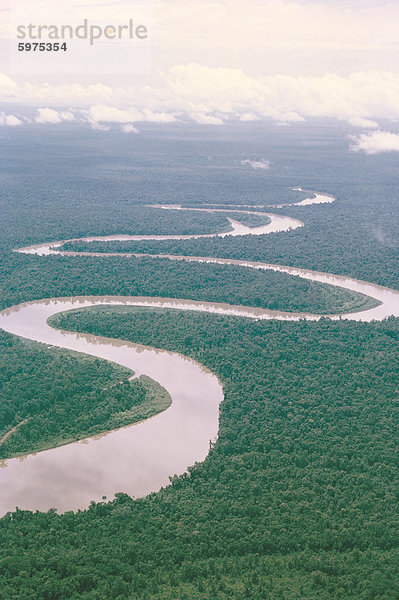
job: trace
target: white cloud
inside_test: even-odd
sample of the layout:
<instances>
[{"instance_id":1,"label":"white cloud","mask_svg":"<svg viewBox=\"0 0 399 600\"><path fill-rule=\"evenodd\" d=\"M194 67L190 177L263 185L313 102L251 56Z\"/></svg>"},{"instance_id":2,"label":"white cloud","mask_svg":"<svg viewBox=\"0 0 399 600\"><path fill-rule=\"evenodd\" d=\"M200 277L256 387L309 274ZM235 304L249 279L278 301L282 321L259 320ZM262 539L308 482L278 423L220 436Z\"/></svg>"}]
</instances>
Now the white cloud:
<instances>
[{"instance_id":1,"label":"white cloud","mask_svg":"<svg viewBox=\"0 0 399 600\"><path fill-rule=\"evenodd\" d=\"M205 113L197 112L190 112L189 115L191 119L192 119L199 124L221 125L225 122L220 117Z\"/></svg>"},{"instance_id":2,"label":"white cloud","mask_svg":"<svg viewBox=\"0 0 399 600\"><path fill-rule=\"evenodd\" d=\"M258 160L254 160L246 159L240 161L240 164L244 166L244 165L248 165L255 169L270 170L271 166L271 165L270 161L264 159Z\"/></svg>"},{"instance_id":3,"label":"white cloud","mask_svg":"<svg viewBox=\"0 0 399 600\"><path fill-rule=\"evenodd\" d=\"M255 121L259 120L259 116L256 115L256 114L249 112L245 112L247 113L243 113L240 117L240 121L246 122Z\"/></svg>"},{"instance_id":4,"label":"white cloud","mask_svg":"<svg viewBox=\"0 0 399 600\"><path fill-rule=\"evenodd\" d=\"M114 106L110 106L102 104L98 105L91 106L88 112L89 115L92 120L98 122L104 122L127 123L137 120L137 116L141 116L141 113L136 112L133 110L122 110Z\"/></svg>"},{"instance_id":5,"label":"white cloud","mask_svg":"<svg viewBox=\"0 0 399 600\"><path fill-rule=\"evenodd\" d=\"M0 112L0 126L7 126L11 127L20 126L23 122L23 121L14 115L10 114L6 114L2 112L1 114Z\"/></svg>"},{"instance_id":6,"label":"white cloud","mask_svg":"<svg viewBox=\"0 0 399 600\"><path fill-rule=\"evenodd\" d=\"M394 151L399 152L399 134L378 130L369 134L367 133L363 134L356 138L352 138L354 142L350 149L355 152L364 152L368 155L386 152L392 152Z\"/></svg>"},{"instance_id":7,"label":"white cloud","mask_svg":"<svg viewBox=\"0 0 399 600\"><path fill-rule=\"evenodd\" d=\"M63 121L59 112L53 109L49 108L38 108L38 114L35 118L35 123L46 124L50 123L53 124L57 124Z\"/></svg>"},{"instance_id":8,"label":"white cloud","mask_svg":"<svg viewBox=\"0 0 399 600\"><path fill-rule=\"evenodd\" d=\"M378 128L378 123L369 119L360 117L350 117L352 118L348 118L349 123L354 127L358 127L364 129L374 129Z\"/></svg>"},{"instance_id":9,"label":"white cloud","mask_svg":"<svg viewBox=\"0 0 399 600\"><path fill-rule=\"evenodd\" d=\"M175 122L176 118L174 114L163 112L154 112L145 108L143 111L142 117L134 120L139 121L145 121L159 123L168 123Z\"/></svg>"},{"instance_id":10,"label":"white cloud","mask_svg":"<svg viewBox=\"0 0 399 600\"><path fill-rule=\"evenodd\" d=\"M62 111L59 113L60 119L66 121L71 122L75 120L75 118L74 114L70 111Z\"/></svg>"},{"instance_id":11,"label":"white cloud","mask_svg":"<svg viewBox=\"0 0 399 600\"><path fill-rule=\"evenodd\" d=\"M110 130L110 127L106 125L98 123L97 121L90 121L89 119L89 122L93 130L101 131L105 132Z\"/></svg>"},{"instance_id":12,"label":"white cloud","mask_svg":"<svg viewBox=\"0 0 399 600\"><path fill-rule=\"evenodd\" d=\"M282 75L254 78L239 69L211 68L191 63L176 66L163 74L163 83L162 87L136 86L121 86L111 87L98 84L85 87L77 84L51 86L47 84L32 84L28 82L20 85L6 77L0 77L0 99L7 100L11 89L16 100L27 104L40 102L45 98L48 106L73 105L86 109L88 118L98 122L132 123L137 122L169 122L189 116L199 123L220 124L230 119L239 119L244 121L270 118L278 122L290 123L312 117L327 117L345 120L354 126L366 129L375 128L379 119L399 119L399 74L378 72L354 73L347 77L341 77L330 72L320 77L294 77ZM37 122L59 122L58 120L72 120L70 111L58 113L54 109L48 108L37 117Z\"/></svg>"},{"instance_id":13,"label":"white cloud","mask_svg":"<svg viewBox=\"0 0 399 600\"><path fill-rule=\"evenodd\" d=\"M124 125L122 125L121 130L122 132L127 133L131 133L138 134L139 132L140 131L131 124L132 123L128 123Z\"/></svg>"},{"instance_id":14,"label":"white cloud","mask_svg":"<svg viewBox=\"0 0 399 600\"><path fill-rule=\"evenodd\" d=\"M169 114L164 112L156 112L146 109L140 110L134 107L130 107L125 109L121 109L115 106L101 104L91 106L87 112L89 119L96 122L121 123L147 122L166 123L174 122L176 120L173 114Z\"/></svg>"},{"instance_id":15,"label":"white cloud","mask_svg":"<svg viewBox=\"0 0 399 600\"><path fill-rule=\"evenodd\" d=\"M12 99L19 96L18 95L20 87L17 83L4 73L0 71L0 85L1 95L4 101Z\"/></svg>"},{"instance_id":16,"label":"white cloud","mask_svg":"<svg viewBox=\"0 0 399 600\"><path fill-rule=\"evenodd\" d=\"M25 104L41 102L45 97L48 108L39 108L35 121L39 123L84 122L95 123L132 123L149 122L166 123L189 118L201 124L219 125L231 119L246 121L272 119L277 123L287 124L313 117L328 117L346 121L354 127L364 129L377 129L379 119L399 120L399 74L378 72L354 73L346 78L329 72L321 77L294 77L281 75L255 78L238 69L211 68L191 63L187 65L179 65L164 73L162 87L136 86L121 86L111 87L98 84L85 87L77 84L56 86L26 83L20 85L0 73L0 99L7 101L11 89L15 99ZM80 107L67 110L55 107L62 105Z\"/></svg>"}]
</instances>

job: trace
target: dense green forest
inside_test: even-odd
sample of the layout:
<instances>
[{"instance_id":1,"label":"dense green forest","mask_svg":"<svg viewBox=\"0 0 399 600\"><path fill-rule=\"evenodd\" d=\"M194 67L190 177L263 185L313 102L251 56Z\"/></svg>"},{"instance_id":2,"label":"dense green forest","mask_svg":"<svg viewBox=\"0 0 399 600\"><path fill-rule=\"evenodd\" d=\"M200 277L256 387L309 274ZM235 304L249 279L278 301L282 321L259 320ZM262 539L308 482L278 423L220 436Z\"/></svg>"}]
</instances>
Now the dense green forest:
<instances>
[{"instance_id":1,"label":"dense green forest","mask_svg":"<svg viewBox=\"0 0 399 600\"><path fill-rule=\"evenodd\" d=\"M211 238L180 240L113 242L95 242L88 244L80 242L71 242L65 245L65 249L74 251L123 252L161 254L170 254L232 258L247 258L253 260L294 266L344 275L399 289L399 244L396 239L396 234L378 225L381 215L369 216L371 221L376 220L375 228L372 235L366 233L360 223L356 222L355 215L345 214L345 218L348 236L341 237L342 225L339 221L348 210L346 206L339 206L339 214L334 203L309 207L287 207L281 210L273 209L274 213L292 216L304 221L306 226L289 232L284 232L261 236L242 236L237 243L237 237ZM384 217L399 226L396 200L391 207L391 213ZM375 209L370 205L370 212ZM353 229L349 230L351 221Z\"/></svg>"},{"instance_id":2,"label":"dense green forest","mask_svg":"<svg viewBox=\"0 0 399 600\"><path fill-rule=\"evenodd\" d=\"M13 263L0 270L0 307L10 306L27 300L59 296L86 295L136 295L173 297L258 306L266 308L321 313L344 312L374 306L376 301L362 295L281 273L258 271L237 266L202 264L192 264L164 259L156 261L149 257L131 258L65 257L53 256L46 258L13 253ZM21 287L21 279L25 281Z\"/></svg>"},{"instance_id":3,"label":"dense green forest","mask_svg":"<svg viewBox=\"0 0 399 600\"><path fill-rule=\"evenodd\" d=\"M399 544L397 514L399 470L397 457L399 416L398 319L377 323L333 322L329 321L292 323L262 322L204 314L144 309L102 308L58 315L57 324L101 335L105 334L184 353L198 360L218 374L223 383L226 398L221 407L219 439L204 463L194 466L186 476L172 478L172 485L144 499L134 501L123 494L109 504L100 503L76 514L37 514L21 510L0 521L2 599L97 599L195 600L222 599L319 600L328 599L396 600L399 583Z\"/></svg>"},{"instance_id":4,"label":"dense green forest","mask_svg":"<svg viewBox=\"0 0 399 600\"><path fill-rule=\"evenodd\" d=\"M104 360L47 347L43 345L19 339L0 330L0 459L52 447L136 422L163 410L170 405L170 397L160 385L145 377L128 381L132 373L128 369ZM17 425L17 429L3 441L4 437Z\"/></svg>"}]
</instances>

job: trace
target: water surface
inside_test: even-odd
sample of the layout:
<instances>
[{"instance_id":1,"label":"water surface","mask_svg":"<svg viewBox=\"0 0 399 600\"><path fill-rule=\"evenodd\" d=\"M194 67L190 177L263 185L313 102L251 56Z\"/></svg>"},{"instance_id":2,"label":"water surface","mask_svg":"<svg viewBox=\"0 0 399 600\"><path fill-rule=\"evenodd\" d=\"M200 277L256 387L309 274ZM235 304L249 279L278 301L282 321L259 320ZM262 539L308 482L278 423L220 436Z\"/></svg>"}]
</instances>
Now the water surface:
<instances>
[{"instance_id":1,"label":"water surface","mask_svg":"<svg viewBox=\"0 0 399 600\"><path fill-rule=\"evenodd\" d=\"M123 341L56 330L46 323L47 318L60 311L104 304L131 304L128 299L120 300L105 297L100 299L72 299L44 300L17 306L0 313L0 327L6 331L28 339L80 352L115 362L133 370L136 377L144 374L159 382L171 394L172 404L167 410L143 422L100 436L20 458L9 459L0 462L0 515L17 507L44 510L55 507L60 511L86 508L91 500L100 501L104 495L111 499L116 491L123 491L133 496L143 496L169 483L169 475L180 474L197 461L202 461L208 453L210 440L215 441L218 429L218 408L223 396L221 385L214 375L199 364L179 354L148 348Z\"/></svg>"}]
</instances>

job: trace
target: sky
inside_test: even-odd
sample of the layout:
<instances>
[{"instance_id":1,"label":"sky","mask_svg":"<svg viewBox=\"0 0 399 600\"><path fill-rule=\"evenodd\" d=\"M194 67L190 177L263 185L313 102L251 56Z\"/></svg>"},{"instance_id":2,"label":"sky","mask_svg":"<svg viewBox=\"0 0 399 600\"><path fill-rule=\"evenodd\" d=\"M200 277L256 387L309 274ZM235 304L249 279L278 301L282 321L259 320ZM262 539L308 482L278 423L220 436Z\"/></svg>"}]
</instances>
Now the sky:
<instances>
[{"instance_id":1,"label":"sky","mask_svg":"<svg viewBox=\"0 0 399 600\"><path fill-rule=\"evenodd\" d=\"M352 149L371 153L386 146L390 152L396 150L395 134L381 129L380 122L399 120L399 2L378 0L249 0L245 2L233 0L138 0L134 2L119 0L71 0L61 3L47 0L0 0L0 46L2 50L0 66L0 101L15 104L16 110L0 113L0 126L18 127L24 124L24 118L18 115L17 105L31 105L37 108L35 122L40 125L75 121L104 131L116 122L124 133L138 133L141 121L170 122L190 119L198 124L220 126L231 120L252 121L267 119L286 124L322 117L338 119L359 130ZM83 39L67 40L67 52L22 52L17 50L17 25L81 25L85 19L98 27L123 25L131 21L147 28L147 39L98 39L93 44Z\"/></svg>"}]
</instances>

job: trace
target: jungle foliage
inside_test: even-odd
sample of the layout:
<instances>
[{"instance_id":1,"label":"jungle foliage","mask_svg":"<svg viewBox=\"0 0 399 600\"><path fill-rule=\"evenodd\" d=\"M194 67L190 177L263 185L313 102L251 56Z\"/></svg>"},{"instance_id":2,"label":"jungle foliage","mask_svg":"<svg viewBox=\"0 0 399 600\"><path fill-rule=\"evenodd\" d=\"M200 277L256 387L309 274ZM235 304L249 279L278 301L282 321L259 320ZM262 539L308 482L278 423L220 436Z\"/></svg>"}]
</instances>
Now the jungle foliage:
<instances>
[{"instance_id":1,"label":"jungle foliage","mask_svg":"<svg viewBox=\"0 0 399 600\"><path fill-rule=\"evenodd\" d=\"M397 457L399 416L398 319L377 323L333 322L329 321L292 323L262 322L204 314L144 309L102 308L58 315L58 324L101 335L111 335L183 353L198 360L218 374L224 384L225 400L221 407L219 439L204 463L193 466L187 475L172 478L172 485L149 497L134 501L121 493L114 502L97 504L77 514L34 514L23 510L0 520L1 552L1 577L4 599L123 599L172 600L245 599L296 600L299 596L308 600L341 599L396 600L399 581L397 503L399 496L399 467Z\"/></svg>"},{"instance_id":2,"label":"jungle foliage","mask_svg":"<svg viewBox=\"0 0 399 600\"><path fill-rule=\"evenodd\" d=\"M170 404L170 397L160 385L145 376L129 381L132 374L128 369L104 360L74 353L19 339L0 330L0 459L56 446L136 422L167 408ZM16 427L14 432L6 434Z\"/></svg>"}]
</instances>

